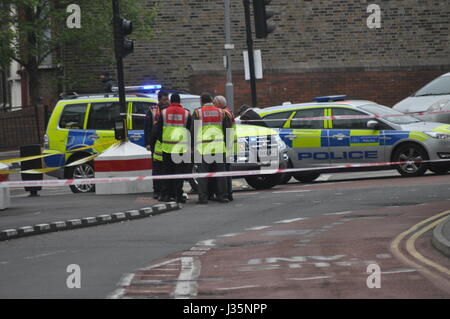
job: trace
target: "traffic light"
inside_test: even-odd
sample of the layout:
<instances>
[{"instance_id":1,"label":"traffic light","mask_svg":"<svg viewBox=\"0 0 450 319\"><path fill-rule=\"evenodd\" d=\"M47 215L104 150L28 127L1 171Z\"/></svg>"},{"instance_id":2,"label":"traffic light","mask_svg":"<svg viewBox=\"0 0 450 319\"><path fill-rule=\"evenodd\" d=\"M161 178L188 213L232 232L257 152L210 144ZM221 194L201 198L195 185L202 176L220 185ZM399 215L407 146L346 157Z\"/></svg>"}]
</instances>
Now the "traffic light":
<instances>
[{"instance_id":1,"label":"traffic light","mask_svg":"<svg viewBox=\"0 0 450 319\"><path fill-rule=\"evenodd\" d=\"M123 18L119 18L117 23L116 24L116 35L118 38L117 45L118 43L118 52L122 58L123 58L132 53L133 53L134 49L134 43L133 41L126 38L126 36L132 33L133 31L133 26L132 22Z\"/></svg>"},{"instance_id":2,"label":"traffic light","mask_svg":"<svg viewBox=\"0 0 450 319\"><path fill-rule=\"evenodd\" d=\"M270 4L272 0L253 0L254 14L255 24L256 38L267 38L268 34L272 33L277 28L273 25L269 25L267 20L268 20L276 13L272 10L265 7Z\"/></svg>"}]
</instances>

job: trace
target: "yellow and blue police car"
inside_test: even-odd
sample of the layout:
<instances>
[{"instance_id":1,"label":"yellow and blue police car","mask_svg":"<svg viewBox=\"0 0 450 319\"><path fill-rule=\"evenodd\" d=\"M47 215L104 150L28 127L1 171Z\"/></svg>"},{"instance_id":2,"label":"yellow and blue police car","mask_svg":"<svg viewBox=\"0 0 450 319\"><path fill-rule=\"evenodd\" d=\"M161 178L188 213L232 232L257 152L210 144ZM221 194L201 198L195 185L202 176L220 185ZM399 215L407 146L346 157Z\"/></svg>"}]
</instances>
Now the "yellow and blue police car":
<instances>
[{"instance_id":1,"label":"yellow and blue police car","mask_svg":"<svg viewBox=\"0 0 450 319\"><path fill-rule=\"evenodd\" d=\"M121 109L118 96L114 94L82 95L75 94L63 97L56 105L49 120L44 140L44 155L52 155L44 158L45 166L49 168L59 168L47 174L60 178L75 179L92 178L96 175L92 161L66 167L65 166L76 161L104 151L115 142L114 122L123 115L127 116L128 140L144 147L144 130L145 115L149 108L157 104L156 94L130 94L126 96L127 105L125 110ZM250 170L263 168L276 164L277 168L286 168L288 163L287 148L275 130L256 126L237 125L236 130L238 141L238 157L231 165L231 170ZM280 182L281 175L263 175L258 175L245 177L248 184L256 189L271 188ZM201 106L199 96L181 95L183 103L190 109ZM70 186L73 193L80 193L91 192L95 190L95 185L84 184ZM254 154L262 143L274 151L269 154ZM93 147L88 149L70 152L84 147Z\"/></svg>"},{"instance_id":2,"label":"yellow and blue police car","mask_svg":"<svg viewBox=\"0 0 450 319\"><path fill-rule=\"evenodd\" d=\"M420 121L416 118L370 101L360 100L348 100L346 96L327 96L316 98L314 102L265 108L258 110L259 115L263 118L268 127L279 129L280 135L289 148L290 167L299 168L318 168L327 166L362 163L406 162L394 166L402 176L421 176L429 169L438 174L444 174L450 170L450 149L450 125L446 124ZM304 182L311 182L320 176L320 171L312 171L307 173L300 173L292 175L298 180ZM375 169L392 169L392 166L380 166Z\"/></svg>"}]
</instances>

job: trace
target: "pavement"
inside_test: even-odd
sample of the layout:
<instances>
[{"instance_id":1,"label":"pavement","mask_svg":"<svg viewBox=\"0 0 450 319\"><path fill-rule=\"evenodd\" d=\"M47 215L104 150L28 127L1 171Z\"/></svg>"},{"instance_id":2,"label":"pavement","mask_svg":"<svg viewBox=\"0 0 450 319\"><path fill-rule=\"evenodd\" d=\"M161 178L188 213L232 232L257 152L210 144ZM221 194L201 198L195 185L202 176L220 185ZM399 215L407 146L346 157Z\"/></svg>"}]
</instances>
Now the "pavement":
<instances>
[{"instance_id":1,"label":"pavement","mask_svg":"<svg viewBox=\"0 0 450 319\"><path fill-rule=\"evenodd\" d=\"M441 223L434 228L433 232L433 236L432 240L433 246L443 254L450 258L450 217L441 222Z\"/></svg>"}]
</instances>

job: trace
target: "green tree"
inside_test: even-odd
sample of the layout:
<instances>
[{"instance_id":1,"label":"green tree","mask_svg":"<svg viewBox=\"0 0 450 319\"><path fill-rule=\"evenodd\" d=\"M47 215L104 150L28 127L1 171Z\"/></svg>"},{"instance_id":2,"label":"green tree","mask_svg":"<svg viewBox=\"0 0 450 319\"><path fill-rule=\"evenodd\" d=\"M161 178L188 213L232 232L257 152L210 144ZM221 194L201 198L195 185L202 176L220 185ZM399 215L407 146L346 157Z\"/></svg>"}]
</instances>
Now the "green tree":
<instances>
[{"instance_id":1,"label":"green tree","mask_svg":"<svg viewBox=\"0 0 450 319\"><path fill-rule=\"evenodd\" d=\"M113 58L112 11L111 0L0 0L0 67L4 68L10 64L12 60L16 61L28 72L31 105L39 103L39 68L48 56L52 56L53 64L58 66L63 75L56 80L72 84L78 84L84 78L74 74L74 70L64 68L67 57L81 64L85 63L101 65L111 64ZM156 6L145 5L146 1L138 0L121 0L121 15L134 23L133 39L149 39L153 37L153 26L157 12ZM71 13L66 10L70 4L78 4L81 9L81 28L70 28L66 25Z\"/></svg>"}]
</instances>

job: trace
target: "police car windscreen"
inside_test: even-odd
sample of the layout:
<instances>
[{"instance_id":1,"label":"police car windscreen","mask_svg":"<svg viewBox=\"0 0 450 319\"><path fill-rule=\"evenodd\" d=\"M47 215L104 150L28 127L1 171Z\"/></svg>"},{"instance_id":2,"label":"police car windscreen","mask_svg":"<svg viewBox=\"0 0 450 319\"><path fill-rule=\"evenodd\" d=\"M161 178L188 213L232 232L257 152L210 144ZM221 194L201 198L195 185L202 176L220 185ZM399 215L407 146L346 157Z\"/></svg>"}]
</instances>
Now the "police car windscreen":
<instances>
[{"instance_id":1,"label":"police car windscreen","mask_svg":"<svg viewBox=\"0 0 450 319\"><path fill-rule=\"evenodd\" d=\"M370 104L372 105L365 105L361 107L360 108L372 114L377 115L383 116L384 115L400 115L405 114L398 111L385 106L374 104ZM408 115L405 115L401 116L396 116L383 118L387 121L396 124L401 125L415 123L419 122L421 121L416 118Z\"/></svg>"},{"instance_id":2,"label":"police car windscreen","mask_svg":"<svg viewBox=\"0 0 450 319\"><path fill-rule=\"evenodd\" d=\"M187 109L188 109L192 114L195 109L200 107L201 105L200 99L198 98L183 98L181 102L182 106Z\"/></svg>"}]
</instances>

